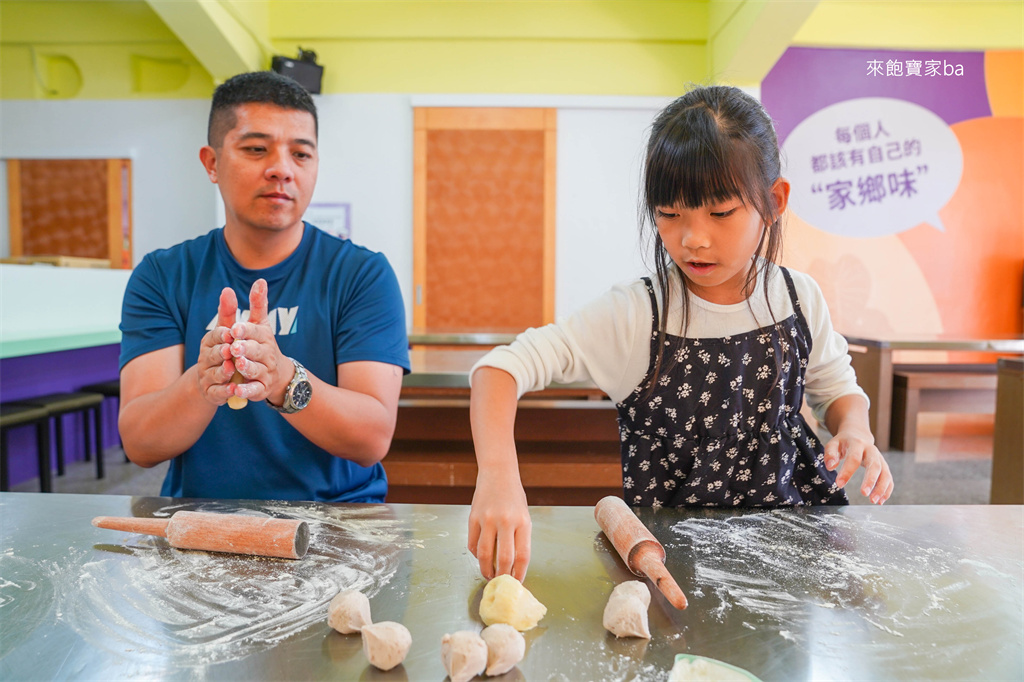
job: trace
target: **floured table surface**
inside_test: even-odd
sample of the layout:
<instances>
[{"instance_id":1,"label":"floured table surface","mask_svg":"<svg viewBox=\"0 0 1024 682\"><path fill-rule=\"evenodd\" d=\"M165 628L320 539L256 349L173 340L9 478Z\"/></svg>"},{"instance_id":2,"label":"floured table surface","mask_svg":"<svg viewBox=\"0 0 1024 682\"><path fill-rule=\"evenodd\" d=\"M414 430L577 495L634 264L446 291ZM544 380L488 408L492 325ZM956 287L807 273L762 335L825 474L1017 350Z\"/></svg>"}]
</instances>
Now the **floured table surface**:
<instances>
[{"instance_id":1,"label":"floured table surface","mask_svg":"<svg viewBox=\"0 0 1024 682\"><path fill-rule=\"evenodd\" d=\"M439 644L444 633L483 627L477 612L484 581L466 547L468 507L433 505L339 505L4 493L0 497L0 679L240 678L253 679L445 679ZM766 680L1021 679L1024 675L1024 508L1004 506L857 506L778 511L639 510L639 516L666 549L668 567L690 599L689 609L677 611L655 592L649 611L652 640L617 640L602 628L602 611L614 584L633 578L600 532L589 507L533 507L533 552L526 586L549 610L537 628L526 633L527 656L504 680L665 680L676 653L696 654L732 663ZM161 538L92 528L93 516L167 517L180 509L304 519L312 531L309 553L299 561L177 550ZM404 664L387 673L368 669L358 635L340 635L326 625L327 602L341 589L359 589L369 597L374 621L397 620L410 629L414 643Z\"/></svg>"}]
</instances>

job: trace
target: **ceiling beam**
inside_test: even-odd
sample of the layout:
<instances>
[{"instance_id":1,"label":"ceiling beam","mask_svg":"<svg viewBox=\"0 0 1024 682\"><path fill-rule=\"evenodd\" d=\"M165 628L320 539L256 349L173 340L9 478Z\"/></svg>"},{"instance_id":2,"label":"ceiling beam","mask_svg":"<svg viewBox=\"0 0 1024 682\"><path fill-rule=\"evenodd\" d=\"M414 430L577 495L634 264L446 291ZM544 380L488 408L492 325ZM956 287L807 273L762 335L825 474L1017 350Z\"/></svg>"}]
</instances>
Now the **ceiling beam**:
<instances>
[{"instance_id":1,"label":"ceiling beam","mask_svg":"<svg viewBox=\"0 0 1024 682\"><path fill-rule=\"evenodd\" d=\"M709 9L708 62L713 81L738 85L755 85L760 83L791 43L793 38L818 4L818 0L711 0Z\"/></svg>"},{"instance_id":2,"label":"ceiling beam","mask_svg":"<svg viewBox=\"0 0 1024 682\"><path fill-rule=\"evenodd\" d=\"M148 4L211 75L216 84L240 73L265 69L267 56L261 44L220 0L147 0Z\"/></svg>"}]
</instances>

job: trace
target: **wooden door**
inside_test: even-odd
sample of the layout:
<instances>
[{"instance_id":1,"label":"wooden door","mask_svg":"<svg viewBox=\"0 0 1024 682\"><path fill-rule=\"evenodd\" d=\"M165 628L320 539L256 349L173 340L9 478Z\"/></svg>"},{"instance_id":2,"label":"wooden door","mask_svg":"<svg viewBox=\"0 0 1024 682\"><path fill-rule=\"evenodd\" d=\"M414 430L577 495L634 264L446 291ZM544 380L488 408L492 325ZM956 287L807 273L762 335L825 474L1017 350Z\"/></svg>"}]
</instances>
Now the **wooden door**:
<instances>
[{"instance_id":1,"label":"wooden door","mask_svg":"<svg viewBox=\"0 0 1024 682\"><path fill-rule=\"evenodd\" d=\"M7 161L10 245L11 257L62 256L107 261L112 268L131 269L131 161L126 159L13 159Z\"/></svg>"},{"instance_id":2,"label":"wooden door","mask_svg":"<svg viewBox=\"0 0 1024 682\"><path fill-rule=\"evenodd\" d=\"M425 331L521 330L554 321L554 250L556 115L555 109L417 108L414 112L414 328Z\"/></svg>"}]
</instances>

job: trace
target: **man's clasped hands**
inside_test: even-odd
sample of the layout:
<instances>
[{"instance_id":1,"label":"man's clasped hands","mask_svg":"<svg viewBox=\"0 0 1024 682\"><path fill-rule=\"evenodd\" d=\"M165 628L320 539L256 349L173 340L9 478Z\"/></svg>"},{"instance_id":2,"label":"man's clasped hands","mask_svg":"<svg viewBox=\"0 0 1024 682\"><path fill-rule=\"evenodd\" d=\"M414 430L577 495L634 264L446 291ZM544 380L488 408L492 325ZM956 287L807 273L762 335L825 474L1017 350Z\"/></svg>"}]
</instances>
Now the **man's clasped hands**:
<instances>
[{"instance_id":1,"label":"man's clasped hands","mask_svg":"<svg viewBox=\"0 0 1024 682\"><path fill-rule=\"evenodd\" d=\"M249 296L249 316L245 321L239 316L236 294L231 288L223 288L219 301L217 326L203 337L198 360L200 390L205 399L215 405L223 405L232 397L250 400L270 400L273 404L282 405L285 391L295 372L294 364L280 351L268 312L268 284L263 278L254 281ZM237 371L240 376L237 384L231 381Z\"/></svg>"}]
</instances>

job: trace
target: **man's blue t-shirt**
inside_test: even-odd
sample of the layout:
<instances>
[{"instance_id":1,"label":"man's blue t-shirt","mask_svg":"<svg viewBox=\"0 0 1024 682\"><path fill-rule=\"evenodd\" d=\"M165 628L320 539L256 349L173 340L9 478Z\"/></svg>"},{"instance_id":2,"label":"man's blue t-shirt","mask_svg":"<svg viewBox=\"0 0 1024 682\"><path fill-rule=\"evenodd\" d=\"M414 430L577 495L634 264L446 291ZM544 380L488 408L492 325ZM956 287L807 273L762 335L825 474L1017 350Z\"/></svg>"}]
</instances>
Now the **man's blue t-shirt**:
<instances>
[{"instance_id":1,"label":"man's blue t-shirt","mask_svg":"<svg viewBox=\"0 0 1024 682\"><path fill-rule=\"evenodd\" d=\"M249 292L254 280L263 277L268 283L269 315L281 353L298 361L322 381L337 385L337 364L358 361L376 361L410 369L403 300L396 277L385 257L306 224L300 245L286 260L272 267L255 271L241 267L229 252L221 228L203 236L147 255L134 271L127 286L122 309L120 366L145 353L184 343L185 368L196 363L203 336L216 325L219 296L225 285L235 290L242 319L248 319ZM388 487L382 464L365 467L331 455L308 440L264 402L250 401L242 411L221 406L197 443L172 461L161 492L165 496L246 499L312 500L331 502L383 502Z\"/></svg>"}]
</instances>

